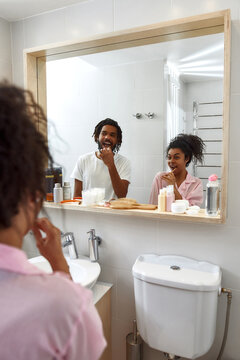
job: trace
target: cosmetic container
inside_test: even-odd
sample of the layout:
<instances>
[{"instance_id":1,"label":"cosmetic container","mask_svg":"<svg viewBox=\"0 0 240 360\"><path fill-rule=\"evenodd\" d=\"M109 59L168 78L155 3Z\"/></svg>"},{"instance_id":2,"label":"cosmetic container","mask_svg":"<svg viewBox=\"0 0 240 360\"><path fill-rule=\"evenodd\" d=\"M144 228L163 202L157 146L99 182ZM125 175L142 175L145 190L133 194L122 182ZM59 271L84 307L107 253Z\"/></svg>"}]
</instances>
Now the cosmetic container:
<instances>
[{"instance_id":1,"label":"cosmetic container","mask_svg":"<svg viewBox=\"0 0 240 360\"><path fill-rule=\"evenodd\" d=\"M174 213L184 213L186 210L186 206L184 202L173 202L171 205L171 211Z\"/></svg>"},{"instance_id":2,"label":"cosmetic container","mask_svg":"<svg viewBox=\"0 0 240 360\"><path fill-rule=\"evenodd\" d=\"M169 185L168 187L167 185L166 201L166 210L167 212L171 212L171 206L175 199L174 188L174 186L173 185Z\"/></svg>"},{"instance_id":3,"label":"cosmetic container","mask_svg":"<svg viewBox=\"0 0 240 360\"><path fill-rule=\"evenodd\" d=\"M63 200L70 200L71 198L71 189L70 182L64 182L63 191Z\"/></svg>"},{"instance_id":4,"label":"cosmetic container","mask_svg":"<svg viewBox=\"0 0 240 360\"><path fill-rule=\"evenodd\" d=\"M164 187L162 190L161 188L158 196L158 212L165 212L166 210L166 191Z\"/></svg>"},{"instance_id":5,"label":"cosmetic container","mask_svg":"<svg viewBox=\"0 0 240 360\"><path fill-rule=\"evenodd\" d=\"M186 211L187 214L190 215L197 215L199 213L200 209L200 207L195 205L194 206L190 206Z\"/></svg>"},{"instance_id":6,"label":"cosmetic container","mask_svg":"<svg viewBox=\"0 0 240 360\"><path fill-rule=\"evenodd\" d=\"M105 195L105 188L91 188L93 189L83 190L82 193L82 204L83 206L94 205L101 203L104 199Z\"/></svg>"},{"instance_id":7,"label":"cosmetic container","mask_svg":"<svg viewBox=\"0 0 240 360\"><path fill-rule=\"evenodd\" d=\"M54 178L53 169L52 168L49 168L45 169L45 185L46 197L46 201L51 202L53 202L53 194L54 182Z\"/></svg>"},{"instance_id":8,"label":"cosmetic container","mask_svg":"<svg viewBox=\"0 0 240 360\"><path fill-rule=\"evenodd\" d=\"M63 190L60 183L55 183L55 186L53 190L53 194L54 202L57 203L61 203L59 202L63 201Z\"/></svg>"},{"instance_id":9,"label":"cosmetic container","mask_svg":"<svg viewBox=\"0 0 240 360\"><path fill-rule=\"evenodd\" d=\"M184 203L187 210L189 207L189 201L185 199L178 199L180 200L175 200L176 203Z\"/></svg>"},{"instance_id":10,"label":"cosmetic container","mask_svg":"<svg viewBox=\"0 0 240 360\"><path fill-rule=\"evenodd\" d=\"M215 216L218 214L219 204L219 187L218 176L214 174L210 176L209 176L207 185L206 186L206 200L205 211L206 215L211 216Z\"/></svg>"}]
</instances>

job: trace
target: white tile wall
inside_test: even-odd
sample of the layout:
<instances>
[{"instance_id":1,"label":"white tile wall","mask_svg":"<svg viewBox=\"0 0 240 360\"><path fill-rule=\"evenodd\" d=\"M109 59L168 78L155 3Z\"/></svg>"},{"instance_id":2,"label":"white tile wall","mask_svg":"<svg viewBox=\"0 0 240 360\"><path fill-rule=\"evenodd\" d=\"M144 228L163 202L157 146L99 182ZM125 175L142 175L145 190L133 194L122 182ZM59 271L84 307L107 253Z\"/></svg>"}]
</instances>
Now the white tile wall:
<instances>
[{"instance_id":1,"label":"white tile wall","mask_svg":"<svg viewBox=\"0 0 240 360\"><path fill-rule=\"evenodd\" d=\"M11 28L9 23L5 20L0 18L0 81L2 80L6 80L11 81L12 79L12 68L11 61L12 63L11 46Z\"/></svg>"},{"instance_id":2,"label":"white tile wall","mask_svg":"<svg viewBox=\"0 0 240 360\"><path fill-rule=\"evenodd\" d=\"M94 1L88 1L65 8L66 24L66 37L69 39L89 37L98 34L105 33L113 31L113 0L96 0Z\"/></svg>"},{"instance_id":3,"label":"white tile wall","mask_svg":"<svg viewBox=\"0 0 240 360\"><path fill-rule=\"evenodd\" d=\"M25 44L26 48L29 48L40 45L50 43L66 40L65 26L65 11L66 10L62 9L57 11L57 13L53 12L46 13L39 16L34 16L25 20L24 21L24 36ZM38 30L41 29L41 31Z\"/></svg>"},{"instance_id":4,"label":"white tile wall","mask_svg":"<svg viewBox=\"0 0 240 360\"><path fill-rule=\"evenodd\" d=\"M239 144L239 138L238 133L239 125L240 104L240 87L239 89L239 93L237 94L232 94L230 100L230 120L231 118L230 125L230 133L229 135L231 147L230 145L229 150L229 160L231 161L235 161L239 162L238 152L239 150L238 146Z\"/></svg>"},{"instance_id":5,"label":"white tile wall","mask_svg":"<svg viewBox=\"0 0 240 360\"><path fill-rule=\"evenodd\" d=\"M231 8L233 21L232 26L231 91L230 138L228 217L226 225L200 225L187 223L133 219L124 216L120 217L89 214L79 214L75 212L70 212L64 216L56 211L48 211L52 219L59 227L74 231L77 239L79 251L87 254L87 230L94 227L104 241L100 251L101 265L103 269L101 279L113 282L115 286L113 300L113 360L125 360L125 337L132 327L132 320L135 315L133 304L133 296L131 274L131 266L138 255L145 252L172 253L210 261L219 264L223 271L223 285L234 289L228 340L222 360L239 360L240 348L240 297L239 260L240 248L239 232L240 228L239 217L239 195L240 161L238 157L240 98L240 73L239 69L240 57L240 26L239 22L240 8L239 0L174 0L170 1L144 0L116 0L102 1L92 0L89 5L79 4L75 10L78 15L74 15L72 10L65 11L64 16L57 11L49 15L49 19L57 18L52 22L42 15L33 22L22 21L23 28L29 32L21 35L18 31L21 24L12 24L13 56L13 70L14 81L21 81L21 71L19 67L21 50L15 51L15 47L25 47L29 42L33 46L45 41L50 42L54 39L63 40L76 38L76 33L82 36L154 23L179 17L183 17L227 8ZM220 302L216 340L210 352L200 360L211 360L215 359L219 350L223 331L225 300L222 296ZM163 354L144 346L145 359L150 360L163 359ZM101 21L105 27L102 31L98 25ZM74 30L71 25L71 18L74 25ZM64 17L66 22L60 22ZM126 313L122 312L125 306Z\"/></svg>"},{"instance_id":6,"label":"white tile wall","mask_svg":"<svg viewBox=\"0 0 240 360\"><path fill-rule=\"evenodd\" d=\"M131 6L128 0L115 0L115 25L114 29L115 31L134 27L146 25L172 19L173 16L172 7L173 0L131 0Z\"/></svg>"},{"instance_id":7,"label":"white tile wall","mask_svg":"<svg viewBox=\"0 0 240 360\"><path fill-rule=\"evenodd\" d=\"M231 60L232 58L231 65L231 90L232 94L235 94L240 93L240 74L238 66L240 59L240 55L239 48L238 43L239 45L240 29L240 18L237 20L232 21L232 26L231 47Z\"/></svg>"},{"instance_id":8,"label":"white tile wall","mask_svg":"<svg viewBox=\"0 0 240 360\"><path fill-rule=\"evenodd\" d=\"M11 81L12 75L11 63L9 59L9 61L5 61L0 59L0 81L2 80L6 80Z\"/></svg>"}]
</instances>

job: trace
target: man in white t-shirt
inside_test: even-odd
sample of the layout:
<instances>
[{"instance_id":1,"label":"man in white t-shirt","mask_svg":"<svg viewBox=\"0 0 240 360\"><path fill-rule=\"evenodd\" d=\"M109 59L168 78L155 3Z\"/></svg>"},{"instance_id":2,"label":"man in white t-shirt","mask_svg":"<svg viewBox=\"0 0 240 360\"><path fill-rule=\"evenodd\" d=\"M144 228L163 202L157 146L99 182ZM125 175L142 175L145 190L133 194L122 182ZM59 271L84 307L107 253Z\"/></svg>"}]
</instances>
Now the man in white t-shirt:
<instances>
[{"instance_id":1,"label":"man in white t-shirt","mask_svg":"<svg viewBox=\"0 0 240 360\"><path fill-rule=\"evenodd\" d=\"M120 127L117 122L109 118L103 120L96 125L93 135L95 141L98 145L98 151L89 153L80 156L72 173L71 177L75 179L74 196L82 196L82 190L85 190L96 187L101 187L105 188L105 199L108 200L116 198L126 197L130 180L131 171L130 162L126 157L118 154L122 141L122 132Z\"/></svg>"}]
</instances>

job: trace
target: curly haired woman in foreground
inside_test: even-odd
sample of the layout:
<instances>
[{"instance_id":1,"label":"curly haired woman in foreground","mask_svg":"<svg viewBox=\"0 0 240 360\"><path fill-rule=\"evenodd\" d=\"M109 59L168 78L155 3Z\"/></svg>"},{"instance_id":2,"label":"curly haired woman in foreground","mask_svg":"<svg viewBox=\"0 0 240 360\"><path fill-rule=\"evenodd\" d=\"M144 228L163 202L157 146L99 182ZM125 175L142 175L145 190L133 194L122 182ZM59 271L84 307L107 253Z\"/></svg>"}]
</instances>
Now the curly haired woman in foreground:
<instances>
[{"instance_id":1,"label":"curly haired woman in foreground","mask_svg":"<svg viewBox=\"0 0 240 360\"><path fill-rule=\"evenodd\" d=\"M91 291L84 288L72 282L67 263L62 253L60 232L47 218L36 218L41 208L45 192L44 185L45 178L44 173L45 165L49 162L52 166L52 159L44 138L36 128L34 124L42 124L47 121L41 109L34 101L31 93L2 82L0 86L0 167L1 171L0 182L0 286L1 290L0 303L0 360L16 359L23 360L71 359L94 360L99 358L106 344L103 335L101 321L93 304ZM39 251L49 261L54 274L46 274L28 262L25 253L21 250L24 237L31 228L33 230Z\"/></svg>"}]
</instances>

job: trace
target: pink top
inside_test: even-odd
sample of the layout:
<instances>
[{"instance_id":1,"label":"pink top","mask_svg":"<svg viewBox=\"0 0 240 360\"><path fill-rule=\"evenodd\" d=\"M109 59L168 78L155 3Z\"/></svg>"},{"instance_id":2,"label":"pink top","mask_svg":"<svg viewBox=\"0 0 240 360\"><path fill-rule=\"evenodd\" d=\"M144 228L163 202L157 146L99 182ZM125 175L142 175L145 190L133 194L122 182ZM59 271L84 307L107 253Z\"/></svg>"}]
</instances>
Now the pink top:
<instances>
[{"instance_id":1,"label":"pink top","mask_svg":"<svg viewBox=\"0 0 240 360\"><path fill-rule=\"evenodd\" d=\"M58 272L51 274L46 274L28 262L25 254L22 250L8 245L0 244L0 287L1 291L0 300L0 360L16 359L21 360L67 360L71 359L86 360L95 360L99 358L106 344L103 334L101 321L92 301L92 292L78 284L74 284L65 273Z\"/></svg>"},{"instance_id":2,"label":"pink top","mask_svg":"<svg viewBox=\"0 0 240 360\"><path fill-rule=\"evenodd\" d=\"M202 204L203 200L203 189L201 179L191 176L188 172L186 178L179 187L179 189L176 184L177 189L181 195L183 199L184 199L188 200L190 205L196 205L200 206ZM164 180L160 177L168 172L160 172L158 173L157 173L153 181L150 197L149 203L157 205L158 203L158 198L159 190L162 188L167 186L169 184Z\"/></svg>"}]
</instances>

